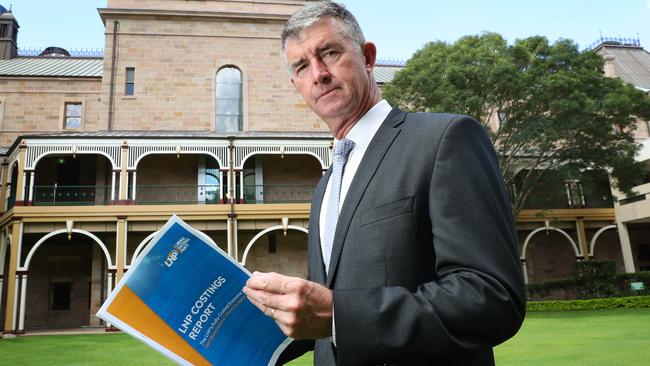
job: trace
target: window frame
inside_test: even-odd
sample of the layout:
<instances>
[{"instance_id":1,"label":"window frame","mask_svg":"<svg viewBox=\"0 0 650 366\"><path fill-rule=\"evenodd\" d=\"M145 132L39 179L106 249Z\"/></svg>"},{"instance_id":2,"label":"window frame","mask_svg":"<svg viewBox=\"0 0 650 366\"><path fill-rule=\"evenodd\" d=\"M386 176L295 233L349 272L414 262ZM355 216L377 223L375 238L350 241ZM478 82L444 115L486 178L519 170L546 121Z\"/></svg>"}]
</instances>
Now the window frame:
<instances>
[{"instance_id":1,"label":"window frame","mask_svg":"<svg viewBox=\"0 0 650 366\"><path fill-rule=\"evenodd\" d=\"M136 68L134 67L125 67L125 72L124 76L125 80L124 87L124 96L129 97L134 97L135 95L135 76ZM133 78L129 79L129 74L130 70L132 73L132 77ZM129 91L129 86L131 86L131 88Z\"/></svg>"},{"instance_id":2,"label":"window frame","mask_svg":"<svg viewBox=\"0 0 650 366\"><path fill-rule=\"evenodd\" d=\"M83 101L75 100L66 100L63 105L62 120L62 130L82 130L84 127L84 105ZM68 105L79 105L79 116L73 115L68 115ZM68 118L79 118L79 127L68 127Z\"/></svg>"},{"instance_id":3,"label":"window frame","mask_svg":"<svg viewBox=\"0 0 650 366\"><path fill-rule=\"evenodd\" d=\"M214 84L215 88L214 98L215 102L215 108L214 121L215 131L219 133L230 133L243 132L244 128L244 72L237 66L232 64L228 64L220 67L215 74L215 80ZM219 74L225 69L232 69L237 71L239 75L239 98L234 98L230 95L220 97L219 93ZM236 131L227 130L225 124L221 129L219 121L220 116L233 116L235 115L221 114L219 112L219 100L236 100L239 99L239 110L238 114L237 127Z\"/></svg>"}]
</instances>

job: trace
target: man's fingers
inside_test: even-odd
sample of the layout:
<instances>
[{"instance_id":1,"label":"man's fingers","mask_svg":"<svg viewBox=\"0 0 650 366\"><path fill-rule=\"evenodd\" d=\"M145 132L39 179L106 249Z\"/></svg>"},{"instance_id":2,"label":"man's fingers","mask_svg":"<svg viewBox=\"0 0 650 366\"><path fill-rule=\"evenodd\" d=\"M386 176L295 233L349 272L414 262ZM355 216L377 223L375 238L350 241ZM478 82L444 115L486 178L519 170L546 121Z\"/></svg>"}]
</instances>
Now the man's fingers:
<instances>
[{"instance_id":1,"label":"man's fingers","mask_svg":"<svg viewBox=\"0 0 650 366\"><path fill-rule=\"evenodd\" d=\"M244 291L250 301L266 314L273 308L285 309L283 302L282 295L273 294L268 292L252 289L245 286Z\"/></svg>"},{"instance_id":2,"label":"man's fingers","mask_svg":"<svg viewBox=\"0 0 650 366\"><path fill-rule=\"evenodd\" d=\"M246 286L252 289L257 290L262 290L268 292L282 294L286 293L287 282L292 280L293 278L285 276L275 273L264 273L256 272L247 280Z\"/></svg>"}]
</instances>

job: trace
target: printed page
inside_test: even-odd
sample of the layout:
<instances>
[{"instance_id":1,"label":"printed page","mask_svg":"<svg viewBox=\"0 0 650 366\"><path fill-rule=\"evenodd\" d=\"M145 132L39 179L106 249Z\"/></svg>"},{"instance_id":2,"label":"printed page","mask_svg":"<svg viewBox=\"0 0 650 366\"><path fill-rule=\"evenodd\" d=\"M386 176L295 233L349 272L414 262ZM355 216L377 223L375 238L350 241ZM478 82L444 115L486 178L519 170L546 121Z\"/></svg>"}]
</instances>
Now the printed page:
<instances>
[{"instance_id":1,"label":"printed page","mask_svg":"<svg viewBox=\"0 0 650 366\"><path fill-rule=\"evenodd\" d=\"M138 257L96 315L142 341L182 365L274 365L277 358L290 341L273 321L248 301L242 290L250 275L248 271L216 246L206 235L194 229L174 215Z\"/></svg>"}]
</instances>

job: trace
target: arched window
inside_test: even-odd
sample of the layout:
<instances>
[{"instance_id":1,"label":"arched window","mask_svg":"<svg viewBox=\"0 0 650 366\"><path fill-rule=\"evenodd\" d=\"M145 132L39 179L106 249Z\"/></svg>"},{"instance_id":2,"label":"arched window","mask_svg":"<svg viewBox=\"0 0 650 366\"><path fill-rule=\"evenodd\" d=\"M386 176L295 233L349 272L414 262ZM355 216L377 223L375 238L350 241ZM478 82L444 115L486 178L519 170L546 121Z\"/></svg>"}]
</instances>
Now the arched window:
<instances>
[{"instance_id":1,"label":"arched window","mask_svg":"<svg viewBox=\"0 0 650 366\"><path fill-rule=\"evenodd\" d=\"M216 132L237 132L242 131L243 127L242 116L242 76L240 70L232 66L222 68L217 72L216 79Z\"/></svg>"}]
</instances>

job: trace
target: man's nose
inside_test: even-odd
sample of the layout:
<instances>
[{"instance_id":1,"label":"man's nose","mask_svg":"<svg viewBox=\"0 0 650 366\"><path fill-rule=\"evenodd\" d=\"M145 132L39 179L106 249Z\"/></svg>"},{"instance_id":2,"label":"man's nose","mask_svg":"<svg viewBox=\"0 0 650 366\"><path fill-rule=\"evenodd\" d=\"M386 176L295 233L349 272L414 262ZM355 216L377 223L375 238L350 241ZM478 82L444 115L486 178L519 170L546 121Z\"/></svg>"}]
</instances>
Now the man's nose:
<instances>
[{"instance_id":1,"label":"man's nose","mask_svg":"<svg viewBox=\"0 0 650 366\"><path fill-rule=\"evenodd\" d=\"M327 84L331 79L331 75L328 68L326 64L321 61L313 62L311 69L312 73L313 84Z\"/></svg>"}]
</instances>

